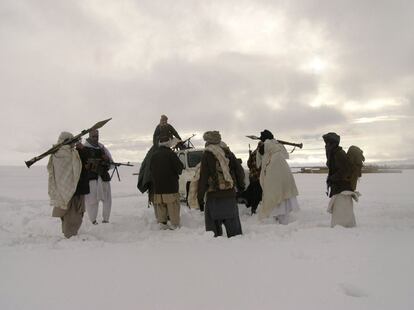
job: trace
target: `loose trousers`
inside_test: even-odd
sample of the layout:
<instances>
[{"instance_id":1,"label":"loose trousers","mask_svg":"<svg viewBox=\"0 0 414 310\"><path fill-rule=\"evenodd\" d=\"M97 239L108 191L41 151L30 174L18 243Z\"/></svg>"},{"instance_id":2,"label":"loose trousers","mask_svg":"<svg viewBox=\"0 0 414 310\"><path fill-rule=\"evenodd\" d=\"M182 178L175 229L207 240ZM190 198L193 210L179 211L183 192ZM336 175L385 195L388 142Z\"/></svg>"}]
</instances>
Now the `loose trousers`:
<instances>
[{"instance_id":1,"label":"loose trousers","mask_svg":"<svg viewBox=\"0 0 414 310\"><path fill-rule=\"evenodd\" d=\"M179 226L180 224L180 205L179 196L178 192L173 194L154 194L154 205L156 218L158 223L167 223L169 219L172 225Z\"/></svg>"},{"instance_id":2,"label":"loose trousers","mask_svg":"<svg viewBox=\"0 0 414 310\"><path fill-rule=\"evenodd\" d=\"M89 181L90 193L85 196L85 203L88 216L91 222L96 221L98 213L99 203L101 200L103 209L102 213L102 217L104 221L109 221L110 216L111 212L112 199L111 194L111 189L110 182L103 182L99 176L98 179Z\"/></svg>"},{"instance_id":3,"label":"loose trousers","mask_svg":"<svg viewBox=\"0 0 414 310\"><path fill-rule=\"evenodd\" d=\"M215 237L224 235L223 234L222 224L226 229L227 237L231 238L230 237L242 234L242 229L240 220L239 215L237 203L235 197L211 197L207 196L207 199L205 207L205 223L206 231L213 231Z\"/></svg>"},{"instance_id":4,"label":"loose trousers","mask_svg":"<svg viewBox=\"0 0 414 310\"><path fill-rule=\"evenodd\" d=\"M59 208L54 208L52 214L53 217L60 217L62 225L62 231L65 237L69 238L77 234L80 227L82 223L83 215L85 211L84 195L77 196L73 196L69 202L67 211Z\"/></svg>"}]
</instances>

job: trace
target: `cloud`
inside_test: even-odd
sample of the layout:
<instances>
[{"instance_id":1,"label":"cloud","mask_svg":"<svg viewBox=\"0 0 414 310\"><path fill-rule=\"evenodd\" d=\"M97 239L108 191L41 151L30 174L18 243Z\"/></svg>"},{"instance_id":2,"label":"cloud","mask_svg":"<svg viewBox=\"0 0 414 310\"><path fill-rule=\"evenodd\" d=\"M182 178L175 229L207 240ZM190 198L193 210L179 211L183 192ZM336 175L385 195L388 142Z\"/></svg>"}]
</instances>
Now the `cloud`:
<instances>
[{"instance_id":1,"label":"cloud","mask_svg":"<svg viewBox=\"0 0 414 310\"><path fill-rule=\"evenodd\" d=\"M346 144L357 143L379 158L408 157L413 151L405 150L403 141L396 137L405 136L412 140L414 108L413 22L411 15L414 5L411 1L367 1L361 2L325 1L251 1L197 2L181 0L167 3L161 0L143 1L83 1L61 2L46 0L40 2L7 0L0 3L0 39L3 44L0 53L0 76L2 111L0 118L1 137L8 149L7 155L0 156L0 163L38 152L53 144L62 129L76 133L103 119L114 117L102 130L102 138L121 157L125 155L141 157L150 144L152 134L161 114L167 114L171 122L183 136L212 129L220 129L225 140L242 154L247 148L246 134L256 134L265 128L272 130L279 139L302 142L310 149L322 148L320 137L324 132L336 131L342 135ZM305 149L292 156L309 162L319 155L308 153ZM382 152L383 145L388 145L390 140L393 151Z\"/></svg>"}]
</instances>

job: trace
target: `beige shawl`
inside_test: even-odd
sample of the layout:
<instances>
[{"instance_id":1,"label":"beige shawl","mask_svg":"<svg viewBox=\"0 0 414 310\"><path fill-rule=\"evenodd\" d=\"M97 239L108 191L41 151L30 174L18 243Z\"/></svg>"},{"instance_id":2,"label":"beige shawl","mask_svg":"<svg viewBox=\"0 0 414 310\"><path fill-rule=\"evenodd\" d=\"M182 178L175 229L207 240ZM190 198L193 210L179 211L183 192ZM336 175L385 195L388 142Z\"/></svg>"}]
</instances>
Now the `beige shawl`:
<instances>
[{"instance_id":1,"label":"beige shawl","mask_svg":"<svg viewBox=\"0 0 414 310\"><path fill-rule=\"evenodd\" d=\"M76 190L77 184L81 173L82 165L78 152L69 145L66 145L61 147L58 151L50 156L47 168L49 176L48 181L48 192L50 199L50 205L54 207L66 210L69 202ZM67 132L62 132L58 139L58 143L62 143L65 139L74 137L73 135Z\"/></svg>"},{"instance_id":2,"label":"beige shawl","mask_svg":"<svg viewBox=\"0 0 414 310\"><path fill-rule=\"evenodd\" d=\"M258 151L256 155L256 163L259 168L261 165L260 183L263 189L262 200L262 205L259 211L259 218L262 219L268 217L273 209L279 207L280 203L283 201L298 195L298 191L290 168L286 160L290 157L284 146L273 139L264 141L264 153L263 157Z\"/></svg>"},{"instance_id":3,"label":"beige shawl","mask_svg":"<svg viewBox=\"0 0 414 310\"><path fill-rule=\"evenodd\" d=\"M225 153L222 147L218 144L210 144L206 146L205 151L208 151L212 153L216 157L223 172L224 180L229 183L232 188L233 185L233 179L230 173L229 166L229 160L230 159L226 158Z\"/></svg>"}]
</instances>

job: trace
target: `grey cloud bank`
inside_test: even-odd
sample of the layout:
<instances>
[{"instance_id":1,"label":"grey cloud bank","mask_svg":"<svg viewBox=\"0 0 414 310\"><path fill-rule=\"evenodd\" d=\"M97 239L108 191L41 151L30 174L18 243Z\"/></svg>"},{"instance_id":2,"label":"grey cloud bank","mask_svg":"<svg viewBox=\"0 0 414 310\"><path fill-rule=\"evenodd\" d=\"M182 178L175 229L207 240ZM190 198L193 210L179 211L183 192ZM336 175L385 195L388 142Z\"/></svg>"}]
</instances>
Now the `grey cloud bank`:
<instances>
[{"instance_id":1,"label":"grey cloud bank","mask_svg":"<svg viewBox=\"0 0 414 310\"><path fill-rule=\"evenodd\" d=\"M356 144L363 148L369 161L414 160L414 149L408 147L414 140L414 74L412 58L414 51L413 31L414 23L410 13L414 11L414 4L410 1L237 1L199 3L191 1L74 1L70 2L5 0L0 3L0 101L1 105L0 126L3 148L0 158L0 164L20 164L48 148L63 129L75 133L107 117L114 119L101 130L101 140L111 145L115 158L120 161L141 161L151 143L151 136L161 114L167 114L171 122L184 138L198 132L196 143L202 146L201 135L204 130L219 129L225 141L242 157L247 155L248 134L257 134L265 128L272 130L279 139L305 143L305 149L293 153L292 161L296 163L325 162L321 134L333 130L341 134L344 147Z\"/></svg>"}]
</instances>

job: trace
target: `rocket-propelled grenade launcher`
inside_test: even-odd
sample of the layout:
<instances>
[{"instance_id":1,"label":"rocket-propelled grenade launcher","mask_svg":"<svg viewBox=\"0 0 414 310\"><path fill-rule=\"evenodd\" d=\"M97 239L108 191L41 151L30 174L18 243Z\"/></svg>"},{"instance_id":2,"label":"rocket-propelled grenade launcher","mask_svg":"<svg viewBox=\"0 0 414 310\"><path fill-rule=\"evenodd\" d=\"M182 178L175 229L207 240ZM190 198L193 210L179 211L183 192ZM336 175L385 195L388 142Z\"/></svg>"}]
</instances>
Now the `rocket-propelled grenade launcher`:
<instances>
[{"instance_id":1,"label":"rocket-propelled grenade launcher","mask_svg":"<svg viewBox=\"0 0 414 310\"><path fill-rule=\"evenodd\" d=\"M294 143L281 140L275 140L278 142L282 144L291 146L298 147L301 149L302 149L303 145L303 143ZM254 140L259 140L261 139L257 136L253 135L248 135L245 137L247 137Z\"/></svg>"},{"instance_id":2,"label":"rocket-propelled grenade launcher","mask_svg":"<svg viewBox=\"0 0 414 310\"><path fill-rule=\"evenodd\" d=\"M77 135L70 139L67 139L60 143L55 145L51 148L45 152L40 155L33 158L27 161L25 161L25 163L28 168L35 163L40 160L47 156L52 154L58 151L61 147L65 145L69 145L76 142L83 136L94 130L98 129L104 126L107 122L111 120L113 118L111 118L98 122L90 128L88 129L83 130Z\"/></svg>"}]
</instances>

